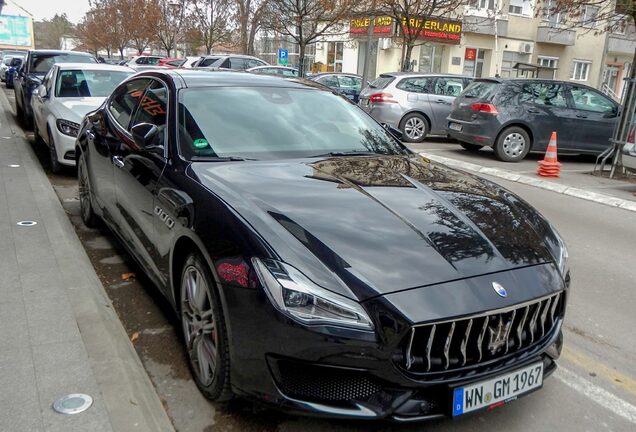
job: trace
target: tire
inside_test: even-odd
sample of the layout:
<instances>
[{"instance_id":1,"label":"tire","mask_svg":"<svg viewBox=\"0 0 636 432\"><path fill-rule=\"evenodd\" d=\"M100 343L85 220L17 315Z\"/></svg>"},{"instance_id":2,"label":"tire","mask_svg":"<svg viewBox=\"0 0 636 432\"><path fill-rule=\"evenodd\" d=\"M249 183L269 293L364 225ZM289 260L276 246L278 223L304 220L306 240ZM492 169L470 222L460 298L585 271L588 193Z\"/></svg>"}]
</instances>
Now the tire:
<instances>
[{"instance_id":1,"label":"tire","mask_svg":"<svg viewBox=\"0 0 636 432\"><path fill-rule=\"evenodd\" d=\"M496 157L501 160L507 162L519 162L525 158L532 146L532 142L527 132L521 128L514 125L503 130L498 137L494 149Z\"/></svg>"},{"instance_id":2,"label":"tire","mask_svg":"<svg viewBox=\"0 0 636 432\"><path fill-rule=\"evenodd\" d=\"M91 200L92 194L88 177L88 173L86 171L86 167L84 157L80 155L78 162L78 167L77 171L80 203L80 213L82 221L87 228L95 228L99 226L100 219L95 213L93 209Z\"/></svg>"},{"instance_id":3,"label":"tire","mask_svg":"<svg viewBox=\"0 0 636 432\"><path fill-rule=\"evenodd\" d=\"M463 142L460 142L460 146L464 148L466 150L472 152L476 152L480 150L480 149L484 147L481 145L472 144Z\"/></svg>"},{"instance_id":4,"label":"tire","mask_svg":"<svg viewBox=\"0 0 636 432\"><path fill-rule=\"evenodd\" d=\"M226 326L219 296L214 284L214 280L207 264L199 253L191 253L187 258L182 270L180 288L180 303L179 307L184 341L189 363L194 380L200 390L208 399L218 402L226 402L233 398L230 382L230 369L229 346Z\"/></svg>"},{"instance_id":5,"label":"tire","mask_svg":"<svg viewBox=\"0 0 636 432\"><path fill-rule=\"evenodd\" d=\"M416 113L409 113L400 121L400 129L403 134L403 141L413 143L419 143L423 142L427 135L429 130L428 121L422 114Z\"/></svg>"},{"instance_id":6,"label":"tire","mask_svg":"<svg viewBox=\"0 0 636 432\"><path fill-rule=\"evenodd\" d=\"M53 136L49 129L49 146L48 144L49 151L49 155L51 170L53 174L59 174L62 172L63 168L62 164L59 161L57 153ZM34 121L34 131L36 126Z\"/></svg>"}]
</instances>

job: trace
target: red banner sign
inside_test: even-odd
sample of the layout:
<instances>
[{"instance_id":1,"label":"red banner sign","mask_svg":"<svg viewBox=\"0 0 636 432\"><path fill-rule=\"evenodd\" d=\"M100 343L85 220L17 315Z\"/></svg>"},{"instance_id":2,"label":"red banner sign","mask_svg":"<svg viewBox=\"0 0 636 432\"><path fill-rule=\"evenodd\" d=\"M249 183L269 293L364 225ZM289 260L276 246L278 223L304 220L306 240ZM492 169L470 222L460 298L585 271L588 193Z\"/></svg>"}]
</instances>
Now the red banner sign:
<instances>
[{"instance_id":1,"label":"red banner sign","mask_svg":"<svg viewBox=\"0 0 636 432\"><path fill-rule=\"evenodd\" d=\"M477 49L473 48L466 48L465 51L465 60L468 60L473 61L476 59Z\"/></svg>"}]
</instances>

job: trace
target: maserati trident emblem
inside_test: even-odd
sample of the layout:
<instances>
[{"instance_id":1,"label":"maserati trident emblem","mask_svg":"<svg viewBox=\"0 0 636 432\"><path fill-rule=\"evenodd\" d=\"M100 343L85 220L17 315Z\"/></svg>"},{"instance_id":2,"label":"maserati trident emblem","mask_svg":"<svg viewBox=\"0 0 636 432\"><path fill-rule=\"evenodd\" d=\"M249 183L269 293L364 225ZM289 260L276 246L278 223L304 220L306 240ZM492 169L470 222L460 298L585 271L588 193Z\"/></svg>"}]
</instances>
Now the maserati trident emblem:
<instances>
[{"instance_id":1,"label":"maserati trident emblem","mask_svg":"<svg viewBox=\"0 0 636 432\"><path fill-rule=\"evenodd\" d=\"M507 297L507 290L500 284L496 282L493 282L492 284L493 288L497 294L501 297Z\"/></svg>"},{"instance_id":2,"label":"maserati trident emblem","mask_svg":"<svg viewBox=\"0 0 636 432\"><path fill-rule=\"evenodd\" d=\"M502 317L500 315L497 326L488 326L489 336L489 342L487 346L488 349L491 354L492 355L496 354L499 349L506 344L507 344L508 338L512 324L512 320L509 320L504 324Z\"/></svg>"}]
</instances>

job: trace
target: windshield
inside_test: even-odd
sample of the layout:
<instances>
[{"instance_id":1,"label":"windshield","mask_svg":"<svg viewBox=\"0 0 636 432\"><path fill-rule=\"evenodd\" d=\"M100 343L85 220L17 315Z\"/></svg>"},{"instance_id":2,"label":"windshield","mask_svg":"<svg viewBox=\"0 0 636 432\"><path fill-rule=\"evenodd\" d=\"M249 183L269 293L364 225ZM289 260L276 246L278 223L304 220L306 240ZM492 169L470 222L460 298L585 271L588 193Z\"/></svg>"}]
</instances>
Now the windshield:
<instances>
[{"instance_id":1,"label":"windshield","mask_svg":"<svg viewBox=\"0 0 636 432\"><path fill-rule=\"evenodd\" d=\"M117 85L135 72L124 71L97 70L65 70L60 71L56 82L55 97L105 97L109 96Z\"/></svg>"},{"instance_id":2,"label":"windshield","mask_svg":"<svg viewBox=\"0 0 636 432\"><path fill-rule=\"evenodd\" d=\"M324 91L275 87L219 87L183 89L179 96L179 140L181 153L187 160L195 156L210 157L228 157L233 156L254 159L281 159L324 155L334 152L371 152L381 154L410 154L377 123L360 109L343 98Z\"/></svg>"},{"instance_id":3,"label":"windshield","mask_svg":"<svg viewBox=\"0 0 636 432\"><path fill-rule=\"evenodd\" d=\"M54 64L59 63L97 63L96 59L91 56L78 54L51 54L33 53L31 57L30 69L30 73L41 74L46 74Z\"/></svg>"}]
</instances>

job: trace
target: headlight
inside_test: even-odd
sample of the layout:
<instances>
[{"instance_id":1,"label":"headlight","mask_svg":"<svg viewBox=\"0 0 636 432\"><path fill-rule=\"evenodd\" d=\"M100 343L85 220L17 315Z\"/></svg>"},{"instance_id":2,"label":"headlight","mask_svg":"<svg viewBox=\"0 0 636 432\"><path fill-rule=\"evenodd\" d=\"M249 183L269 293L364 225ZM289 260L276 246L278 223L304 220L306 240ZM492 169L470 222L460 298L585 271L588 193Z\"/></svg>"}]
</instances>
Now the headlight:
<instances>
[{"instance_id":1,"label":"headlight","mask_svg":"<svg viewBox=\"0 0 636 432\"><path fill-rule=\"evenodd\" d=\"M307 325L331 325L354 328L364 330L373 330L373 325L365 310L356 302L317 286L299 271L284 263L272 260L264 260L253 258L253 263L261 283L273 305L280 311L295 320Z\"/></svg>"},{"instance_id":2,"label":"headlight","mask_svg":"<svg viewBox=\"0 0 636 432\"><path fill-rule=\"evenodd\" d=\"M557 265L561 273L563 278L565 279L567 274L569 270L569 265L568 261L569 259L569 255L567 247L565 243L562 238L554 227L552 226L553 232L557 240L559 248L557 259Z\"/></svg>"},{"instance_id":3,"label":"headlight","mask_svg":"<svg viewBox=\"0 0 636 432\"><path fill-rule=\"evenodd\" d=\"M79 124L67 120L59 119L56 122L56 124L58 129L62 134L73 137L77 137L80 128Z\"/></svg>"}]
</instances>

